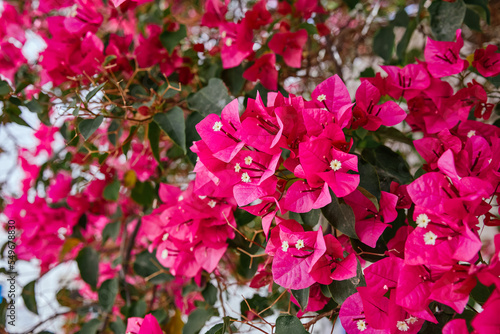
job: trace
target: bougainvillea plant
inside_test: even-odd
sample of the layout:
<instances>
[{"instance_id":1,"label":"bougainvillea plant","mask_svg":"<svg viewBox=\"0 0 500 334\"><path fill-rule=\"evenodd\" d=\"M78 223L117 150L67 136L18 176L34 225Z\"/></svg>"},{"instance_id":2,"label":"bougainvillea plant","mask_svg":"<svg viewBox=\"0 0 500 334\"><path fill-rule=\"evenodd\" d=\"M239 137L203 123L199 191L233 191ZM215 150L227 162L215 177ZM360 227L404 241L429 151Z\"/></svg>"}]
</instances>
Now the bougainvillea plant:
<instances>
[{"instance_id":1,"label":"bougainvillea plant","mask_svg":"<svg viewBox=\"0 0 500 334\"><path fill-rule=\"evenodd\" d=\"M51 331L74 333L232 333L243 332L284 333L330 332L336 322L348 333L499 333L500 281L499 197L500 191L500 124L496 107L500 97L500 53L490 37L499 32L493 3L475 0L401 2L270 0L249 1L105 0L30 0L0 3L0 103L2 129L15 141L14 126L33 127L34 147L15 146L17 166L23 173L13 192L8 186L9 174L2 183L2 219L9 234L15 223L15 248L5 244L1 254L11 263L37 260L41 277L25 285L20 293L27 311L37 314L38 280L62 263L76 262L79 272L73 285L61 285L55 297L64 310L47 318L63 318L63 327ZM11 316L9 296L0 303L0 329L18 333ZM233 287L253 292L253 297L230 296L228 292ZM27 112L37 116L38 125L24 119ZM28 333L39 331L46 319L41 319ZM0 275L13 274L7 266Z\"/></svg>"}]
</instances>

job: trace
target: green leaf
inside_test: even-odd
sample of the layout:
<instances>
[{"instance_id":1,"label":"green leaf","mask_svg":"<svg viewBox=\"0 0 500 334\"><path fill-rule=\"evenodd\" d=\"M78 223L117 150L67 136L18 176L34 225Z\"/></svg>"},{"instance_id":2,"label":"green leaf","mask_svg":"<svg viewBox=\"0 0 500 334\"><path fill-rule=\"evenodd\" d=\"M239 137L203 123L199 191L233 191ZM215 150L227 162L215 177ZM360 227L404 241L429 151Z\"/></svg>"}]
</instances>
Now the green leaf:
<instances>
[{"instance_id":1,"label":"green leaf","mask_svg":"<svg viewBox=\"0 0 500 334\"><path fill-rule=\"evenodd\" d=\"M379 56L384 59L385 63L389 63L392 57L393 49L394 49L395 37L394 31L392 25L387 27L382 27L375 35L373 41L373 51Z\"/></svg>"},{"instance_id":2,"label":"green leaf","mask_svg":"<svg viewBox=\"0 0 500 334\"><path fill-rule=\"evenodd\" d=\"M350 279L339 281L334 280L329 286L329 290L331 294L333 299L336 303L340 305L350 296L357 292L356 288L358 287L365 286L366 284L359 260L358 259L357 268L357 275Z\"/></svg>"},{"instance_id":3,"label":"green leaf","mask_svg":"<svg viewBox=\"0 0 500 334\"><path fill-rule=\"evenodd\" d=\"M104 86L105 86L106 82L104 82L92 90L86 95L85 99L88 103Z\"/></svg>"},{"instance_id":4,"label":"green leaf","mask_svg":"<svg viewBox=\"0 0 500 334\"><path fill-rule=\"evenodd\" d=\"M221 79L215 78L210 78L208 85L197 92L193 94L188 96L187 100L189 109L200 112L204 116L214 113L220 115L222 110L231 100L226 87Z\"/></svg>"},{"instance_id":5,"label":"green leaf","mask_svg":"<svg viewBox=\"0 0 500 334\"><path fill-rule=\"evenodd\" d=\"M291 219L295 219L297 222L302 223L308 226L313 227L318 224L320 213L320 209L312 209L311 211L304 213L299 213L291 212L290 210L289 214Z\"/></svg>"},{"instance_id":6,"label":"green leaf","mask_svg":"<svg viewBox=\"0 0 500 334\"><path fill-rule=\"evenodd\" d=\"M9 84L6 81L0 80L0 98L3 98L11 92L11 88Z\"/></svg>"},{"instance_id":7,"label":"green leaf","mask_svg":"<svg viewBox=\"0 0 500 334\"><path fill-rule=\"evenodd\" d=\"M408 25L406 30L403 36L397 45L396 50L396 54L399 60L402 61L405 59L406 51L407 49L412 36L418 24L417 25L417 20L413 19L412 19Z\"/></svg>"},{"instance_id":8,"label":"green leaf","mask_svg":"<svg viewBox=\"0 0 500 334\"><path fill-rule=\"evenodd\" d=\"M102 244L104 245L105 242L110 238L116 241L116 239L120 230L120 221L117 221L109 223L104 227L102 234Z\"/></svg>"},{"instance_id":9,"label":"green leaf","mask_svg":"<svg viewBox=\"0 0 500 334\"><path fill-rule=\"evenodd\" d=\"M480 17L476 12L468 8L467 8L465 13L464 22L470 29L481 32Z\"/></svg>"},{"instance_id":10,"label":"green leaf","mask_svg":"<svg viewBox=\"0 0 500 334\"><path fill-rule=\"evenodd\" d=\"M407 27L410 21L410 19L405 9L403 8L401 8L396 14L394 19L392 23L396 26L403 27Z\"/></svg>"},{"instance_id":11,"label":"green leaf","mask_svg":"<svg viewBox=\"0 0 500 334\"><path fill-rule=\"evenodd\" d=\"M106 186L103 191L103 196L106 200L113 201L117 201L119 196L120 185L120 181L118 180L114 180L114 181Z\"/></svg>"},{"instance_id":12,"label":"green leaf","mask_svg":"<svg viewBox=\"0 0 500 334\"><path fill-rule=\"evenodd\" d=\"M35 288L36 280L29 282L26 286L25 285L22 291L22 297L24 302L27 309L34 313L38 315L37 303L36 301L35 292Z\"/></svg>"},{"instance_id":13,"label":"green leaf","mask_svg":"<svg viewBox=\"0 0 500 334\"><path fill-rule=\"evenodd\" d=\"M150 122L148 128L148 137L153 155L156 160L160 165L161 166L159 151L160 132L161 132L160 128L156 122Z\"/></svg>"},{"instance_id":14,"label":"green leaf","mask_svg":"<svg viewBox=\"0 0 500 334\"><path fill-rule=\"evenodd\" d=\"M178 30L176 31L166 31L162 32L160 36L160 40L162 44L168 52L171 55L174 49L178 44L179 46L180 41L186 37L187 37L187 30L185 25L181 24Z\"/></svg>"},{"instance_id":15,"label":"green leaf","mask_svg":"<svg viewBox=\"0 0 500 334\"><path fill-rule=\"evenodd\" d=\"M330 224L344 234L352 238L358 239L355 229L355 217L352 208L343 201L338 199L334 193L330 189L330 194L332 198L332 202L326 206L321 209L323 214Z\"/></svg>"},{"instance_id":16,"label":"green leaf","mask_svg":"<svg viewBox=\"0 0 500 334\"><path fill-rule=\"evenodd\" d=\"M208 310L198 308L189 314L188 319L186 323L183 328L183 334L195 334L199 332L204 326L207 321L211 318L213 313Z\"/></svg>"},{"instance_id":17,"label":"green leaf","mask_svg":"<svg viewBox=\"0 0 500 334\"><path fill-rule=\"evenodd\" d=\"M280 315L276 321L276 327L275 334L304 334L309 333L305 329L303 325L297 317L293 315Z\"/></svg>"},{"instance_id":18,"label":"green leaf","mask_svg":"<svg viewBox=\"0 0 500 334\"><path fill-rule=\"evenodd\" d=\"M241 64L239 66L223 70L221 76L221 77L230 90L231 94L234 96L238 96L242 90L245 80L243 77L243 73L245 70Z\"/></svg>"},{"instance_id":19,"label":"green leaf","mask_svg":"<svg viewBox=\"0 0 500 334\"><path fill-rule=\"evenodd\" d=\"M109 279L103 282L98 290L99 304L103 309L104 311L109 312L112 308L115 302L116 297L118 293L118 279Z\"/></svg>"},{"instance_id":20,"label":"green leaf","mask_svg":"<svg viewBox=\"0 0 500 334\"><path fill-rule=\"evenodd\" d=\"M81 121L78 125L78 129L85 139L86 140L88 140L91 135L97 130L102 123L104 118L102 115L100 115L93 119L85 119Z\"/></svg>"},{"instance_id":21,"label":"green leaf","mask_svg":"<svg viewBox=\"0 0 500 334\"><path fill-rule=\"evenodd\" d=\"M125 323L123 321L120 317L116 317L117 320L113 322L111 322L109 326L113 333L117 334L121 334L125 333L126 329Z\"/></svg>"},{"instance_id":22,"label":"green leaf","mask_svg":"<svg viewBox=\"0 0 500 334\"><path fill-rule=\"evenodd\" d=\"M154 115L153 119L159 126L184 152L186 155L186 127L184 117L184 113L182 109L177 106L165 113L159 113Z\"/></svg>"},{"instance_id":23,"label":"green leaf","mask_svg":"<svg viewBox=\"0 0 500 334\"><path fill-rule=\"evenodd\" d=\"M490 24L490 18L489 1L487 0L464 0L464 1L467 6L485 19L487 24Z\"/></svg>"},{"instance_id":24,"label":"green leaf","mask_svg":"<svg viewBox=\"0 0 500 334\"><path fill-rule=\"evenodd\" d=\"M143 318L146 314L147 309L147 305L143 298L137 301L132 303L131 307L128 310L128 314L127 312L128 317L138 317Z\"/></svg>"},{"instance_id":25,"label":"green leaf","mask_svg":"<svg viewBox=\"0 0 500 334\"><path fill-rule=\"evenodd\" d=\"M365 189L374 196L375 196L378 201L380 201L381 192L380 183L378 175L374 166L361 157L358 157L358 169L360 176L360 182L359 186Z\"/></svg>"},{"instance_id":26,"label":"green leaf","mask_svg":"<svg viewBox=\"0 0 500 334\"><path fill-rule=\"evenodd\" d=\"M208 330L205 334L223 334L225 332L224 329L224 324L222 323L218 324L217 324Z\"/></svg>"},{"instance_id":27,"label":"green leaf","mask_svg":"<svg viewBox=\"0 0 500 334\"><path fill-rule=\"evenodd\" d=\"M155 196L155 190L151 183L147 182L141 182L137 181L131 193L131 198L137 203L147 207L151 205L153 203Z\"/></svg>"},{"instance_id":28,"label":"green leaf","mask_svg":"<svg viewBox=\"0 0 500 334\"><path fill-rule=\"evenodd\" d=\"M99 328L101 325L101 321L98 319L92 319L89 321L84 323L84 325L83 325L78 333L81 334L95 334L98 332Z\"/></svg>"},{"instance_id":29,"label":"green leaf","mask_svg":"<svg viewBox=\"0 0 500 334\"><path fill-rule=\"evenodd\" d=\"M410 173L408 165L405 159L401 155L394 152L386 146L381 145L374 149L363 149L362 154L363 158L372 164L376 166L381 185L381 189L388 191L391 181L395 181L401 184L407 184L412 183L413 179Z\"/></svg>"},{"instance_id":30,"label":"green leaf","mask_svg":"<svg viewBox=\"0 0 500 334\"><path fill-rule=\"evenodd\" d=\"M448 2L441 0L437 0L432 2L428 9L431 18L430 23L431 29L436 40L441 41L454 41L457 29L461 28L466 12L466 6L463 0L457 0L453 2Z\"/></svg>"},{"instance_id":31,"label":"green leaf","mask_svg":"<svg viewBox=\"0 0 500 334\"><path fill-rule=\"evenodd\" d=\"M198 133L195 127L198 123L202 121L204 117L200 113L196 112L191 112L188 116L186 120L186 143L188 150L187 155L192 164L196 165L197 155L193 152L190 149L194 141L202 140Z\"/></svg>"},{"instance_id":32,"label":"green leaf","mask_svg":"<svg viewBox=\"0 0 500 334\"><path fill-rule=\"evenodd\" d=\"M318 31L315 25L307 22L302 22L297 28L297 30L301 29L305 29L307 32L309 36L313 36L314 34L318 34Z\"/></svg>"},{"instance_id":33,"label":"green leaf","mask_svg":"<svg viewBox=\"0 0 500 334\"><path fill-rule=\"evenodd\" d=\"M256 294L251 298L246 300L246 303L243 299L240 304L240 314L245 315L251 310L258 314L260 312L266 309L268 309L261 314L262 318L263 317L269 316L273 314L273 311L269 307L271 303L268 298L263 297L257 294ZM250 305L250 310L249 308Z\"/></svg>"},{"instance_id":34,"label":"green leaf","mask_svg":"<svg viewBox=\"0 0 500 334\"><path fill-rule=\"evenodd\" d=\"M488 299L491 295L494 289L493 286L489 287L488 287L483 284L478 280L476 286L472 289L471 294L471 295L475 301L481 305L485 305L484 304Z\"/></svg>"},{"instance_id":35,"label":"green leaf","mask_svg":"<svg viewBox=\"0 0 500 334\"><path fill-rule=\"evenodd\" d=\"M143 251L137 255L133 267L135 273L142 277L152 276L149 282L153 284L160 284L171 280L173 277L165 273L158 274L161 269L167 270L161 266L155 256L147 251Z\"/></svg>"},{"instance_id":36,"label":"green leaf","mask_svg":"<svg viewBox=\"0 0 500 334\"><path fill-rule=\"evenodd\" d=\"M301 309L304 310L305 310L308 304L309 298L309 292L310 288L309 287L304 289L298 290L291 290L291 292L292 294L299 304Z\"/></svg>"},{"instance_id":37,"label":"green leaf","mask_svg":"<svg viewBox=\"0 0 500 334\"><path fill-rule=\"evenodd\" d=\"M203 291L202 290L202 295L206 302L211 305L213 306L217 300L217 294L218 290L217 289L213 284L209 283L207 283L207 285Z\"/></svg>"},{"instance_id":38,"label":"green leaf","mask_svg":"<svg viewBox=\"0 0 500 334\"><path fill-rule=\"evenodd\" d=\"M117 138L119 138L121 134L122 130L122 127L121 127L119 122L115 120L113 120L109 126L107 132L108 139L115 147L117 143Z\"/></svg>"},{"instance_id":39,"label":"green leaf","mask_svg":"<svg viewBox=\"0 0 500 334\"><path fill-rule=\"evenodd\" d=\"M81 250L76 258L76 260L83 281L89 284L92 288L96 288L98 280L99 266L99 253L94 249L90 247L86 247Z\"/></svg>"}]
</instances>

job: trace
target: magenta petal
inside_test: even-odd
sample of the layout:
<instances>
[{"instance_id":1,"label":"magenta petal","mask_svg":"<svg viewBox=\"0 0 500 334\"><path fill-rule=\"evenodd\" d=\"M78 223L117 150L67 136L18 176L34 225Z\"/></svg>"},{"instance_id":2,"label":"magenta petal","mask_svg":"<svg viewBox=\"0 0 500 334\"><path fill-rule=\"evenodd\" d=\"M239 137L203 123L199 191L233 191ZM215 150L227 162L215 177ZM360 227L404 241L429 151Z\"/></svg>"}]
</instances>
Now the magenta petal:
<instances>
[{"instance_id":1,"label":"magenta petal","mask_svg":"<svg viewBox=\"0 0 500 334\"><path fill-rule=\"evenodd\" d=\"M366 318L366 321L372 326L377 329L385 329L388 327L389 313L389 299L381 295L374 294L371 287L358 287L357 289L361 297Z\"/></svg>"},{"instance_id":2,"label":"magenta petal","mask_svg":"<svg viewBox=\"0 0 500 334\"><path fill-rule=\"evenodd\" d=\"M351 99L348 91L345 85L338 75L333 75L335 76L330 77L318 85L311 94L313 101L315 101L318 106L324 105L331 112L335 114L339 112L342 107L346 105L351 103Z\"/></svg>"},{"instance_id":3,"label":"magenta petal","mask_svg":"<svg viewBox=\"0 0 500 334\"><path fill-rule=\"evenodd\" d=\"M316 282L309 273L311 265L311 257L303 258L292 257L283 255L284 252L279 248L275 255L272 266L272 272L275 283L285 288L298 290L307 288Z\"/></svg>"},{"instance_id":4,"label":"magenta petal","mask_svg":"<svg viewBox=\"0 0 500 334\"><path fill-rule=\"evenodd\" d=\"M466 320L464 319L453 319L444 326L442 332L444 334L469 334L469 332L467 328Z\"/></svg>"},{"instance_id":5,"label":"magenta petal","mask_svg":"<svg viewBox=\"0 0 500 334\"><path fill-rule=\"evenodd\" d=\"M357 263L356 256L353 252L346 257L346 258L339 262L330 277L334 280L345 280L356 276L357 270Z\"/></svg>"},{"instance_id":6,"label":"magenta petal","mask_svg":"<svg viewBox=\"0 0 500 334\"><path fill-rule=\"evenodd\" d=\"M163 333L157 320L152 314L149 314L145 316L144 320L141 325L140 330L137 334L161 334Z\"/></svg>"},{"instance_id":7,"label":"magenta petal","mask_svg":"<svg viewBox=\"0 0 500 334\"><path fill-rule=\"evenodd\" d=\"M356 221L355 227L356 233L360 239L360 241L371 247L375 247L378 239L382 235L384 231L389 225L376 220L372 218Z\"/></svg>"},{"instance_id":8,"label":"magenta petal","mask_svg":"<svg viewBox=\"0 0 500 334\"><path fill-rule=\"evenodd\" d=\"M299 213L309 212L310 210L320 208L326 205L331 202L331 198L328 189L324 186L321 188L314 189L309 186L305 181L298 181L293 183L287 191L285 199L285 209L291 211Z\"/></svg>"},{"instance_id":9,"label":"magenta petal","mask_svg":"<svg viewBox=\"0 0 500 334\"><path fill-rule=\"evenodd\" d=\"M377 116L382 120L382 124L386 126L392 126L396 125L400 123L405 119L407 115L405 111L398 104L393 101L388 101L380 106L379 112Z\"/></svg>"},{"instance_id":10,"label":"magenta petal","mask_svg":"<svg viewBox=\"0 0 500 334\"><path fill-rule=\"evenodd\" d=\"M363 303L359 293L355 293L345 300L345 302L341 306L339 314L339 318L343 327L347 333L352 334L389 334L390 332L388 329L378 330L372 327L366 320L363 307ZM357 324L360 320L366 323L366 328L362 331L359 330Z\"/></svg>"},{"instance_id":11,"label":"magenta petal","mask_svg":"<svg viewBox=\"0 0 500 334\"><path fill-rule=\"evenodd\" d=\"M163 183L160 184L159 192L159 196L162 202L168 205L172 205L178 201L178 198L182 191L178 187Z\"/></svg>"}]
</instances>

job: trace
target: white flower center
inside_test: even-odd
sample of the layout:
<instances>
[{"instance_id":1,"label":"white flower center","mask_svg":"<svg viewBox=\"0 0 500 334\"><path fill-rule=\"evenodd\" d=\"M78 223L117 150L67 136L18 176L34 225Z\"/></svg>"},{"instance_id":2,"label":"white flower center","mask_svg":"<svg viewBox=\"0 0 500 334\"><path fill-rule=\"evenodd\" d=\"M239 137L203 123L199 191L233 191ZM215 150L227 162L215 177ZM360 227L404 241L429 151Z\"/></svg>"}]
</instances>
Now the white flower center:
<instances>
[{"instance_id":1,"label":"white flower center","mask_svg":"<svg viewBox=\"0 0 500 334\"><path fill-rule=\"evenodd\" d=\"M283 241L282 244L282 249L284 252L288 252L287 251L289 247L289 245L287 241Z\"/></svg>"},{"instance_id":2,"label":"white flower center","mask_svg":"<svg viewBox=\"0 0 500 334\"><path fill-rule=\"evenodd\" d=\"M430 231L425 234L424 235L424 241L426 245L435 245L437 237L438 236L431 231Z\"/></svg>"},{"instance_id":3,"label":"white flower center","mask_svg":"<svg viewBox=\"0 0 500 334\"><path fill-rule=\"evenodd\" d=\"M214 208L216 206L216 202L214 200L210 200L207 204L212 208Z\"/></svg>"},{"instance_id":4,"label":"white flower center","mask_svg":"<svg viewBox=\"0 0 500 334\"><path fill-rule=\"evenodd\" d=\"M166 259L168 256L168 250L166 249L164 249L161 254L161 258L164 259Z\"/></svg>"},{"instance_id":5,"label":"white flower center","mask_svg":"<svg viewBox=\"0 0 500 334\"><path fill-rule=\"evenodd\" d=\"M326 99L326 95L324 94L322 94L318 96L317 99L319 102L325 101Z\"/></svg>"},{"instance_id":6,"label":"white flower center","mask_svg":"<svg viewBox=\"0 0 500 334\"><path fill-rule=\"evenodd\" d=\"M431 221L427 215L423 213L421 214L419 214L416 220L416 223L418 227L425 228L427 227L429 222L431 222Z\"/></svg>"},{"instance_id":7,"label":"white flower center","mask_svg":"<svg viewBox=\"0 0 500 334\"><path fill-rule=\"evenodd\" d=\"M339 160L335 159L330 162L330 166L332 170L337 171L342 167L342 163Z\"/></svg>"},{"instance_id":8,"label":"white flower center","mask_svg":"<svg viewBox=\"0 0 500 334\"><path fill-rule=\"evenodd\" d=\"M204 195L198 195L199 198L203 200L204 199L208 196Z\"/></svg>"},{"instance_id":9,"label":"white flower center","mask_svg":"<svg viewBox=\"0 0 500 334\"><path fill-rule=\"evenodd\" d=\"M234 167L235 172L238 173L241 169L241 167L239 163L236 163Z\"/></svg>"},{"instance_id":10,"label":"white flower center","mask_svg":"<svg viewBox=\"0 0 500 334\"><path fill-rule=\"evenodd\" d=\"M27 212L25 209L21 209L20 214L21 217L25 217Z\"/></svg>"},{"instance_id":11,"label":"white flower center","mask_svg":"<svg viewBox=\"0 0 500 334\"><path fill-rule=\"evenodd\" d=\"M418 318L413 316L411 316L405 320L407 323L412 324L416 323L418 320Z\"/></svg>"},{"instance_id":12,"label":"white flower center","mask_svg":"<svg viewBox=\"0 0 500 334\"><path fill-rule=\"evenodd\" d=\"M407 330L408 332L409 327L406 323L405 321L397 321L396 327L397 325L398 330L406 332Z\"/></svg>"},{"instance_id":13,"label":"white flower center","mask_svg":"<svg viewBox=\"0 0 500 334\"><path fill-rule=\"evenodd\" d=\"M363 331L367 329L367 326L365 321L363 320L358 320L356 323L357 329L361 331Z\"/></svg>"},{"instance_id":14,"label":"white flower center","mask_svg":"<svg viewBox=\"0 0 500 334\"><path fill-rule=\"evenodd\" d=\"M251 179L248 173L246 173L246 172L242 174L241 179L243 182L247 183L251 182Z\"/></svg>"},{"instance_id":15,"label":"white flower center","mask_svg":"<svg viewBox=\"0 0 500 334\"><path fill-rule=\"evenodd\" d=\"M300 249L305 247L304 242L304 240L300 239L298 241L297 239L296 245L296 249Z\"/></svg>"},{"instance_id":16,"label":"white flower center","mask_svg":"<svg viewBox=\"0 0 500 334\"><path fill-rule=\"evenodd\" d=\"M467 135L467 137L471 138L471 137L476 135L476 131L474 130L470 130Z\"/></svg>"},{"instance_id":17,"label":"white flower center","mask_svg":"<svg viewBox=\"0 0 500 334\"><path fill-rule=\"evenodd\" d=\"M165 233L162 237L162 241L166 241L168 239L169 235L169 233Z\"/></svg>"},{"instance_id":18,"label":"white flower center","mask_svg":"<svg viewBox=\"0 0 500 334\"><path fill-rule=\"evenodd\" d=\"M384 285L383 288L384 290L388 290L389 289L387 285Z\"/></svg>"},{"instance_id":19,"label":"white flower center","mask_svg":"<svg viewBox=\"0 0 500 334\"><path fill-rule=\"evenodd\" d=\"M183 195L181 195L178 197L178 201L182 201L184 199Z\"/></svg>"},{"instance_id":20,"label":"white flower center","mask_svg":"<svg viewBox=\"0 0 500 334\"><path fill-rule=\"evenodd\" d=\"M246 165L251 165L253 161L252 157L250 156L246 156L248 157L245 157L244 161Z\"/></svg>"},{"instance_id":21,"label":"white flower center","mask_svg":"<svg viewBox=\"0 0 500 334\"><path fill-rule=\"evenodd\" d=\"M221 130L222 128L222 122L218 121L216 122L215 122L213 126L213 130L217 132Z\"/></svg>"},{"instance_id":22,"label":"white flower center","mask_svg":"<svg viewBox=\"0 0 500 334\"><path fill-rule=\"evenodd\" d=\"M223 39L224 38L227 36L227 32L225 31L223 31L221 35Z\"/></svg>"},{"instance_id":23,"label":"white flower center","mask_svg":"<svg viewBox=\"0 0 500 334\"><path fill-rule=\"evenodd\" d=\"M231 46L233 41L232 40L231 38L227 38L225 42L226 46L230 47Z\"/></svg>"}]
</instances>

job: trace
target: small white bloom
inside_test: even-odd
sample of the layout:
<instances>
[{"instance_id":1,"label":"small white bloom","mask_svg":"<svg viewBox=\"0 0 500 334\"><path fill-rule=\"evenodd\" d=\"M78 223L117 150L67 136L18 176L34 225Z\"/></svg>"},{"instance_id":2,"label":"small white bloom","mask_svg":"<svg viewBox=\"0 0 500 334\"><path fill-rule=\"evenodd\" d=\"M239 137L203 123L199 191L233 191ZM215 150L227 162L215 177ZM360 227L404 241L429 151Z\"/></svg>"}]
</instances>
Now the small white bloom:
<instances>
[{"instance_id":1,"label":"small white bloom","mask_svg":"<svg viewBox=\"0 0 500 334\"><path fill-rule=\"evenodd\" d=\"M236 163L234 167L235 172L238 173L241 169L241 167L239 163Z\"/></svg>"},{"instance_id":2,"label":"small white bloom","mask_svg":"<svg viewBox=\"0 0 500 334\"><path fill-rule=\"evenodd\" d=\"M425 228L427 227L429 222L431 222L431 221L428 216L424 213L420 214L419 214L416 220L416 223L418 227Z\"/></svg>"},{"instance_id":3,"label":"small white bloom","mask_svg":"<svg viewBox=\"0 0 500 334\"><path fill-rule=\"evenodd\" d=\"M161 258L164 259L166 259L168 256L168 250L166 249L164 249L161 254Z\"/></svg>"},{"instance_id":4,"label":"small white bloom","mask_svg":"<svg viewBox=\"0 0 500 334\"><path fill-rule=\"evenodd\" d=\"M322 94L318 96L317 99L319 102L325 101L326 99L326 95L324 94Z\"/></svg>"},{"instance_id":5,"label":"small white bloom","mask_svg":"<svg viewBox=\"0 0 500 334\"><path fill-rule=\"evenodd\" d=\"M216 121L213 126L213 130L217 132L221 130L222 128L222 122L218 121Z\"/></svg>"},{"instance_id":6,"label":"small white bloom","mask_svg":"<svg viewBox=\"0 0 500 334\"><path fill-rule=\"evenodd\" d=\"M24 218L26 215L27 211L25 209L21 209L20 214L20 216Z\"/></svg>"},{"instance_id":7,"label":"small white bloom","mask_svg":"<svg viewBox=\"0 0 500 334\"><path fill-rule=\"evenodd\" d=\"M199 198L203 200L204 199L208 196L202 195L198 195Z\"/></svg>"},{"instance_id":8,"label":"small white bloom","mask_svg":"<svg viewBox=\"0 0 500 334\"><path fill-rule=\"evenodd\" d=\"M397 325L398 330L406 332L407 330L408 332L409 327L405 321L397 321L396 327Z\"/></svg>"},{"instance_id":9,"label":"small white bloom","mask_svg":"<svg viewBox=\"0 0 500 334\"><path fill-rule=\"evenodd\" d=\"M206 204L212 208L214 208L215 207L217 203L213 200L211 200Z\"/></svg>"},{"instance_id":10,"label":"small white bloom","mask_svg":"<svg viewBox=\"0 0 500 334\"><path fill-rule=\"evenodd\" d=\"M248 173L246 173L246 172L242 174L241 179L243 182L247 183L251 182L251 179Z\"/></svg>"},{"instance_id":11,"label":"small white bloom","mask_svg":"<svg viewBox=\"0 0 500 334\"><path fill-rule=\"evenodd\" d=\"M407 323L412 324L416 323L418 320L418 318L413 316L411 316L405 320Z\"/></svg>"},{"instance_id":12,"label":"small white bloom","mask_svg":"<svg viewBox=\"0 0 500 334\"><path fill-rule=\"evenodd\" d=\"M471 137L476 135L476 131L474 130L470 130L467 135L467 137L471 138Z\"/></svg>"},{"instance_id":13,"label":"small white bloom","mask_svg":"<svg viewBox=\"0 0 500 334\"><path fill-rule=\"evenodd\" d=\"M250 156L246 156L244 160L246 165L251 165L253 161L252 157Z\"/></svg>"},{"instance_id":14,"label":"small white bloom","mask_svg":"<svg viewBox=\"0 0 500 334\"><path fill-rule=\"evenodd\" d=\"M227 36L227 32L225 31L223 31L221 35L223 39L224 38Z\"/></svg>"},{"instance_id":15,"label":"small white bloom","mask_svg":"<svg viewBox=\"0 0 500 334\"><path fill-rule=\"evenodd\" d=\"M438 236L431 231L430 231L425 234L424 235L424 241L426 245L435 245L437 237Z\"/></svg>"},{"instance_id":16,"label":"small white bloom","mask_svg":"<svg viewBox=\"0 0 500 334\"><path fill-rule=\"evenodd\" d=\"M183 195L181 195L178 197L178 201L182 201L184 199Z\"/></svg>"},{"instance_id":17,"label":"small white bloom","mask_svg":"<svg viewBox=\"0 0 500 334\"><path fill-rule=\"evenodd\" d=\"M367 329L367 326L365 321L363 320L359 320L356 322L357 328L358 330L363 331Z\"/></svg>"},{"instance_id":18,"label":"small white bloom","mask_svg":"<svg viewBox=\"0 0 500 334\"><path fill-rule=\"evenodd\" d=\"M287 251L289 247L289 245L287 241L283 241L282 244L282 249L284 252L288 252Z\"/></svg>"},{"instance_id":19,"label":"small white bloom","mask_svg":"<svg viewBox=\"0 0 500 334\"><path fill-rule=\"evenodd\" d=\"M387 291L389 289L387 285L385 285L384 284L383 289Z\"/></svg>"},{"instance_id":20,"label":"small white bloom","mask_svg":"<svg viewBox=\"0 0 500 334\"><path fill-rule=\"evenodd\" d=\"M342 163L339 160L335 159L330 162L330 166L332 170L337 171L342 167Z\"/></svg>"},{"instance_id":21,"label":"small white bloom","mask_svg":"<svg viewBox=\"0 0 500 334\"><path fill-rule=\"evenodd\" d=\"M231 38L227 38L225 42L226 46L230 47L231 46L233 41L232 40Z\"/></svg>"},{"instance_id":22,"label":"small white bloom","mask_svg":"<svg viewBox=\"0 0 500 334\"><path fill-rule=\"evenodd\" d=\"M58 234L59 234L63 235L67 233L67 229L63 227L62 227L58 229Z\"/></svg>"},{"instance_id":23,"label":"small white bloom","mask_svg":"<svg viewBox=\"0 0 500 334\"><path fill-rule=\"evenodd\" d=\"M165 233L162 237L162 241L166 241L168 239L169 235L169 233Z\"/></svg>"},{"instance_id":24,"label":"small white bloom","mask_svg":"<svg viewBox=\"0 0 500 334\"><path fill-rule=\"evenodd\" d=\"M296 248L299 249L303 248L305 247L304 242L304 240L300 239L298 240L297 240L296 244Z\"/></svg>"}]
</instances>

